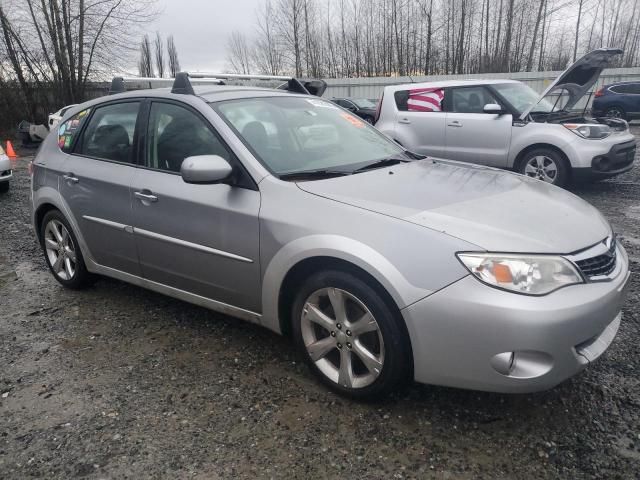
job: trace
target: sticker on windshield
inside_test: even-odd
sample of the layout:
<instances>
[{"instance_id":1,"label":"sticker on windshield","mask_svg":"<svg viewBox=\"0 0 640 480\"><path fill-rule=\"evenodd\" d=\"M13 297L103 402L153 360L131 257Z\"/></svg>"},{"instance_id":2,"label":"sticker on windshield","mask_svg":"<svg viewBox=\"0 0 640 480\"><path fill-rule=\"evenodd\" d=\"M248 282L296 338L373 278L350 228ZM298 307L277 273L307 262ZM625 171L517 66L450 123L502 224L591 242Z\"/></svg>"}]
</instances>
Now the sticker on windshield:
<instances>
[{"instance_id":1,"label":"sticker on windshield","mask_svg":"<svg viewBox=\"0 0 640 480\"><path fill-rule=\"evenodd\" d=\"M341 113L341 117L348 121L350 123L354 126L358 128L364 128L364 122L358 118L350 114L346 113Z\"/></svg>"},{"instance_id":2,"label":"sticker on windshield","mask_svg":"<svg viewBox=\"0 0 640 480\"><path fill-rule=\"evenodd\" d=\"M307 102L314 106L318 107L327 108L337 109L338 107L333 104L329 102L324 101L315 99L307 99Z\"/></svg>"}]
</instances>

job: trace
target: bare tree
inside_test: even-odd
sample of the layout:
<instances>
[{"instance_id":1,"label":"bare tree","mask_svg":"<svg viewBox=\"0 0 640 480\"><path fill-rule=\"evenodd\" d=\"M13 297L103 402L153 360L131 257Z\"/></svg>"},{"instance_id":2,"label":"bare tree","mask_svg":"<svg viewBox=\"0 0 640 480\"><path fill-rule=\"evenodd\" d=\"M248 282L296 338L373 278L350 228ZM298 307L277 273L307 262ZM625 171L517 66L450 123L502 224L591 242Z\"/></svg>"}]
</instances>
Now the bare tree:
<instances>
[{"instance_id":1,"label":"bare tree","mask_svg":"<svg viewBox=\"0 0 640 480\"><path fill-rule=\"evenodd\" d=\"M148 35L145 35L141 43L140 50L140 57L138 65L138 72L141 77L154 77L152 56L151 45Z\"/></svg>"},{"instance_id":2,"label":"bare tree","mask_svg":"<svg viewBox=\"0 0 640 480\"><path fill-rule=\"evenodd\" d=\"M154 43L154 51L157 74L159 78L163 78L165 74L165 68L164 47L162 38L159 32L156 32L156 35Z\"/></svg>"},{"instance_id":3,"label":"bare tree","mask_svg":"<svg viewBox=\"0 0 640 480\"><path fill-rule=\"evenodd\" d=\"M174 38L173 36L169 36L167 40L167 46L168 60L169 72L172 78L175 78L180 71L180 66L177 49L175 45Z\"/></svg>"},{"instance_id":4,"label":"bare tree","mask_svg":"<svg viewBox=\"0 0 640 480\"><path fill-rule=\"evenodd\" d=\"M234 73L245 74L251 74L252 55L246 38L244 34L238 31L233 31L228 40L227 48L228 52L227 56L227 60Z\"/></svg>"}]
</instances>

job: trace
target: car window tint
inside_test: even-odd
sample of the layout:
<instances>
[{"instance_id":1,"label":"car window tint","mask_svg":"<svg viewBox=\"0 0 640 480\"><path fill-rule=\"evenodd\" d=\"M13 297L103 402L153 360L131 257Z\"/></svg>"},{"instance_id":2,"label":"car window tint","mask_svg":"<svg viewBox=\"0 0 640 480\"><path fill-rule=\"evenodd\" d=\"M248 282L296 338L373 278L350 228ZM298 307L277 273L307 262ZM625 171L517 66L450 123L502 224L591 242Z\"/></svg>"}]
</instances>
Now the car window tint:
<instances>
[{"instance_id":1,"label":"car window tint","mask_svg":"<svg viewBox=\"0 0 640 480\"><path fill-rule=\"evenodd\" d=\"M193 112L187 109L174 104L164 103L152 103L149 124L147 156L146 166L156 169L174 172L179 172L184 159L192 156L205 155L217 155L231 162L232 155L208 124Z\"/></svg>"},{"instance_id":2,"label":"car window tint","mask_svg":"<svg viewBox=\"0 0 640 480\"><path fill-rule=\"evenodd\" d=\"M135 163L132 149L136 123L140 102L131 102L129 103L121 103L104 106L96 109L83 134L79 147L76 149L76 153L100 159L129 163Z\"/></svg>"},{"instance_id":3,"label":"car window tint","mask_svg":"<svg viewBox=\"0 0 640 480\"><path fill-rule=\"evenodd\" d=\"M611 87L611 91L621 94L640 94L640 84L626 84L622 85L617 85L613 87Z\"/></svg>"},{"instance_id":4,"label":"car window tint","mask_svg":"<svg viewBox=\"0 0 640 480\"><path fill-rule=\"evenodd\" d=\"M500 104L495 98L486 88L480 86L478 87L473 87L455 88L451 89L451 98L450 107L452 112L459 113L484 113L484 106L487 104Z\"/></svg>"},{"instance_id":5,"label":"car window tint","mask_svg":"<svg viewBox=\"0 0 640 480\"><path fill-rule=\"evenodd\" d=\"M58 145L61 150L66 153L70 153L73 146L74 141L81 129L83 124L88 117L91 109L87 109L81 112L80 112L58 126Z\"/></svg>"},{"instance_id":6,"label":"car window tint","mask_svg":"<svg viewBox=\"0 0 640 480\"><path fill-rule=\"evenodd\" d=\"M395 92L394 96L398 110L403 111L410 111L427 113L432 112L443 112L443 103L445 95L443 88L416 88L416 89L404 90Z\"/></svg>"}]
</instances>

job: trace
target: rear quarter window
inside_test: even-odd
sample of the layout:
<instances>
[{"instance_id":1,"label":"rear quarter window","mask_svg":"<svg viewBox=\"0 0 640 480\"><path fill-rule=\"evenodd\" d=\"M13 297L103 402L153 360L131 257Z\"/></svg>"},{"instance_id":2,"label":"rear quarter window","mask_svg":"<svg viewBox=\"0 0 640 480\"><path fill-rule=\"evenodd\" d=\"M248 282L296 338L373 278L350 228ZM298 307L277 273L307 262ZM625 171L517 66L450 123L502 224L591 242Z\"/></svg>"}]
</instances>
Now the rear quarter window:
<instances>
[{"instance_id":1,"label":"rear quarter window","mask_svg":"<svg viewBox=\"0 0 640 480\"><path fill-rule=\"evenodd\" d=\"M396 105L399 111L408 111L428 113L431 112L443 112L444 89L440 88L415 88L417 89L402 90L394 93Z\"/></svg>"},{"instance_id":2,"label":"rear quarter window","mask_svg":"<svg viewBox=\"0 0 640 480\"><path fill-rule=\"evenodd\" d=\"M91 109L86 109L73 116L58 127L58 145L61 150L66 153L71 153L73 145L76 139L91 111Z\"/></svg>"}]
</instances>

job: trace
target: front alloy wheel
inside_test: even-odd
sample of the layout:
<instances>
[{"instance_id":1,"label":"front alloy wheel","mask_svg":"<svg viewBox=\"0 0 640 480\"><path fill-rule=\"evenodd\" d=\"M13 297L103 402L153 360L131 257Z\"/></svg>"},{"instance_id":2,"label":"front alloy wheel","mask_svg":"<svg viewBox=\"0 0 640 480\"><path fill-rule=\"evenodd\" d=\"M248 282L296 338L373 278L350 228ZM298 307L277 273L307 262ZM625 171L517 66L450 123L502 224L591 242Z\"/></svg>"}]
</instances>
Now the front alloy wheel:
<instances>
[{"instance_id":1,"label":"front alloy wheel","mask_svg":"<svg viewBox=\"0 0 640 480\"><path fill-rule=\"evenodd\" d=\"M558 167L553 158L542 155L538 155L530 158L527 162L525 169L525 175L550 183L555 183L558 175Z\"/></svg>"},{"instance_id":2,"label":"front alloy wheel","mask_svg":"<svg viewBox=\"0 0 640 480\"><path fill-rule=\"evenodd\" d=\"M336 288L323 288L312 293L304 304L301 322L302 337L309 356L316 366L327 378L345 388L361 388L372 384L381 373L384 362L384 341L378 324L368 308L358 298L346 291Z\"/></svg>"},{"instance_id":3,"label":"front alloy wheel","mask_svg":"<svg viewBox=\"0 0 640 480\"><path fill-rule=\"evenodd\" d=\"M359 399L377 399L403 386L411 379L413 371L413 358L410 340L401 314L396 305L379 284L364 275L340 270L328 270L313 274L302 283L295 297L291 311L292 331L297 346L312 370L326 385L344 395Z\"/></svg>"}]
</instances>

